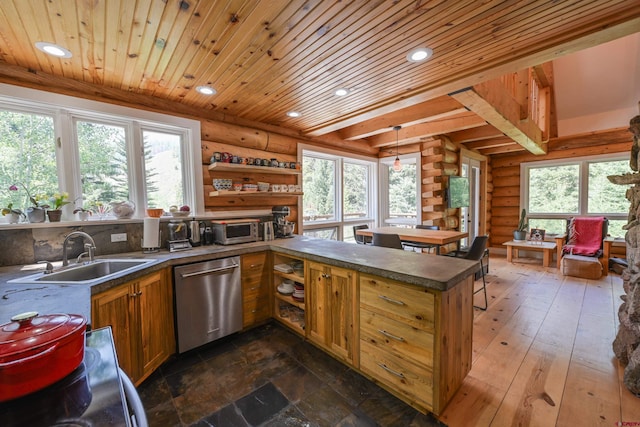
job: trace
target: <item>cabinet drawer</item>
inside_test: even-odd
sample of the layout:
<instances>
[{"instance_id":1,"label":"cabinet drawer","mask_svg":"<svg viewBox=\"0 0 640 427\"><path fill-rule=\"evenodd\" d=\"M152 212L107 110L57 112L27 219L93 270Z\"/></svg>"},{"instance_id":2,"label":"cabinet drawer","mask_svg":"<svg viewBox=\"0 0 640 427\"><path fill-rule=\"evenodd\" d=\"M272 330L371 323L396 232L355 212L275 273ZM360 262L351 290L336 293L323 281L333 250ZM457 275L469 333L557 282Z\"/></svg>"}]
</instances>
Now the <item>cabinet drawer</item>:
<instances>
[{"instance_id":1,"label":"cabinet drawer","mask_svg":"<svg viewBox=\"0 0 640 427\"><path fill-rule=\"evenodd\" d=\"M407 402L415 402L431 411L433 407L433 375L430 370L414 364L410 361L404 360L386 351L382 351L365 340L361 340L360 368L366 374L389 387L404 397Z\"/></svg>"},{"instance_id":2,"label":"cabinet drawer","mask_svg":"<svg viewBox=\"0 0 640 427\"><path fill-rule=\"evenodd\" d=\"M268 261L266 252L259 252L255 253L242 255L241 259L241 263L242 277L251 280L260 279L267 271L267 263Z\"/></svg>"},{"instance_id":3,"label":"cabinet drawer","mask_svg":"<svg viewBox=\"0 0 640 427\"><path fill-rule=\"evenodd\" d=\"M385 351L393 354L405 360L410 360L414 363L432 369L433 367L433 361L434 337L432 333L412 327L404 323L388 318L377 313L362 309L360 311L360 338L381 351Z\"/></svg>"},{"instance_id":4,"label":"cabinet drawer","mask_svg":"<svg viewBox=\"0 0 640 427\"><path fill-rule=\"evenodd\" d=\"M265 282L244 282L242 285L242 292L243 300L248 300L258 298L267 297L269 294L269 284Z\"/></svg>"},{"instance_id":5,"label":"cabinet drawer","mask_svg":"<svg viewBox=\"0 0 640 427\"><path fill-rule=\"evenodd\" d=\"M408 286L391 280L369 275L362 274L360 278L360 307L376 312L384 313L386 316L424 330L433 331L435 315L435 296L424 288Z\"/></svg>"},{"instance_id":6,"label":"cabinet drawer","mask_svg":"<svg viewBox=\"0 0 640 427\"><path fill-rule=\"evenodd\" d=\"M256 323L261 322L270 318L271 314L268 298L256 298L243 301L243 327L251 326Z\"/></svg>"}]
</instances>

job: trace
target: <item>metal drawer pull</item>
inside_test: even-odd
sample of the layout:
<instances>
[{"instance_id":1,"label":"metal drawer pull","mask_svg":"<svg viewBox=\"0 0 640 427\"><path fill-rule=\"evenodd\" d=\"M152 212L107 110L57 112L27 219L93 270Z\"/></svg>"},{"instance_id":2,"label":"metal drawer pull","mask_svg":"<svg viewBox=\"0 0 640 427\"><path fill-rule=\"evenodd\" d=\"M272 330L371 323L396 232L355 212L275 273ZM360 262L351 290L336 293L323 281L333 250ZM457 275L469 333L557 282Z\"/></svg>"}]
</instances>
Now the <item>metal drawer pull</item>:
<instances>
[{"instance_id":1,"label":"metal drawer pull","mask_svg":"<svg viewBox=\"0 0 640 427\"><path fill-rule=\"evenodd\" d=\"M401 342L402 342L406 341L402 337L391 334L384 330L379 330L379 332L385 336Z\"/></svg>"},{"instance_id":2,"label":"metal drawer pull","mask_svg":"<svg viewBox=\"0 0 640 427\"><path fill-rule=\"evenodd\" d=\"M390 373L400 378L402 378L404 379L405 377L402 373L389 368L384 364L382 363L378 363L378 367L379 366Z\"/></svg>"},{"instance_id":3,"label":"metal drawer pull","mask_svg":"<svg viewBox=\"0 0 640 427\"><path fill-rule=\"evenodd\" d=\"M404 306L405 305L407 305L402 301L396 300L383 295L378 295L379 298L391 303Z\"/></svg>"}]
</instances>

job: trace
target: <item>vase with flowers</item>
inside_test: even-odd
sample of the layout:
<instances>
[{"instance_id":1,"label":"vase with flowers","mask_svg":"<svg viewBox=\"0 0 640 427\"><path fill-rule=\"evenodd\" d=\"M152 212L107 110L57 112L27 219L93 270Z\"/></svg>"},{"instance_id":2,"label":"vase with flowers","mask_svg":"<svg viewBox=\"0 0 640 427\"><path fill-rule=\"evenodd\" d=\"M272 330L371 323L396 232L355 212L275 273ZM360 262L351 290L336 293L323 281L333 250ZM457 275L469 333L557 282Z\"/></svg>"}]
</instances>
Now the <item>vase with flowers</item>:
<instances>
[{"instance_id":1,"label":"vase with flowers","mask_svg":"<svg viewBox=\"0 0 640 427\"><path fill-rule=\"evenodd\" d=\"M54 193L49 199L50 205L50 209L47 210L47 214L50 222L60 222L62 214L61 208L66 205L70 203L69 199L69 194L66 192L62 192L58 193Z\"/></svg>"},{"instance_id":2,"label":"vase with flowers","mask_svg":"<svg viewBox=\"0 0 640 427\"><path fill-rule=\"evenodd\" d=\"M26 215L30 223L40 223L45 221L45 216L46 208L50 207L46 203L47 199L46 195L40 194L36 194L32 195L28 189L24 184L18 183L20 184L12 184L9 188L10 191L18 191L18 185L22 186L26 193L29 201L32 205L26 209Z\"/></svg>"}]
</instances>

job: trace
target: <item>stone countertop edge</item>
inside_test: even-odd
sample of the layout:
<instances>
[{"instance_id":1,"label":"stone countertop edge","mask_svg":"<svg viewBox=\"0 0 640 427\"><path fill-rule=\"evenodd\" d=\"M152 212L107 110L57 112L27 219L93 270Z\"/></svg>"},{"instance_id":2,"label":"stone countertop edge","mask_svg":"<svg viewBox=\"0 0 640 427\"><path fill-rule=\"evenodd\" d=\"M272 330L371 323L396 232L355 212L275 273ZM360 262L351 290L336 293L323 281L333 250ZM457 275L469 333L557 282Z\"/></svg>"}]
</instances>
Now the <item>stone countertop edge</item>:
<instances>
[{"instance_id":1,"label":"stone countertop edge","mask_svg":"<svg viewBox=\"0 0 640 427\"><path fill-rule=\"evenodd\" d=\"M100 259L119 258L129 258L133 259L152 258L157 261L136 270L94 285L28 284L6 283L12 279L33 274L43 269L42 265L0 267L0 324L8 322L13 315L27 311L37 311L42 314L63 313L84 314L90 321L91 305L91 296L167 267L188 264L268 250L306 259L429 288L440 291L446 291L474 272L479 267L476 262L448 257L443 257L393 249L354 244L300 236L294 238L227 246L203 246L172 253L165 250L147 254L138 252L99 256ZM60 266L58 261L54 266Z\"/></svg>"}]
</instances>

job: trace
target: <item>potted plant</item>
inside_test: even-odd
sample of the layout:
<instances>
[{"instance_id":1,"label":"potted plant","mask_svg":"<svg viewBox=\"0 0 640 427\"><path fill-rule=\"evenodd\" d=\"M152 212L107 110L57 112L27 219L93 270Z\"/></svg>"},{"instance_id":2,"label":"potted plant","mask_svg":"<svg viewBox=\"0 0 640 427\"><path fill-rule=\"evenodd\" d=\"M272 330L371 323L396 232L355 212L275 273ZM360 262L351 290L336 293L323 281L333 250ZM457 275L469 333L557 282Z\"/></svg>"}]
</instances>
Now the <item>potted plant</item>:
<instances>
[{"instance_id":1,"label":"potted plant","mask_svg":"<svg viewBox=\"0 0 640 427\"><path fill-rule=\"evenodd\" d=\"M8 220L9 224L15 224L19 222L22 217L26 217L25 216L21 209L14 209L13 207L13 203L9 203L5 208L2 208L1 213L4 216L8 216Z\"/></svg>"},{"instance_id":2,"label":"potted plant","mask_svg":"<svg viewBox=\"0 0 640 427\"><path fill-rule=\"evenodd\" d=\"M69 194L66 192L62 192L60 193L54 193L49 199L51 205L51 209L47 210L47 214L50 222L59 222L61 219L62 212L61 208L66 205L70 203L68 200Z\"/></svg>"},{"instance_id":3,"label":"potted plant","mask_svg":"<svg viewBox=\"0 0 640 427\"><path fill-rule=\"evenodd\" d=\"M526 235L528 227L528 223L524 221L526 221L526 210L522 209L517 229L513 233L513 241L522 241L526 240Z\"/></svg>"},{"instance_id":4,"label":"potted plant","mask_svg":"<svg viewBox=\"0 0 640 427\"><path fill-rule=\"evenodd\" d=\"M92 210L82 207L76 207L78 208L74 209L73 213L78 215L78 219L81 221L87 221L92 214Z\"/></svg>"},{"instance_id":5,"label":"potted plant","mask_svg":"<svg viewBox=\"0 0 640 427\"><path fill-rule=\"evenodd\" d=\"M28 207L26 210L26 214L28 219L30 223L40 223L45 221L45 210L49 207L45 202L47 199L46 195L36 194L32 196L29 190L25 185L20 183L19 185L21 185L25 191L29 200L33 206ZM18 184L14 184L9 187L9 191L18 191Z\"/></svg>"}]
</instances>

